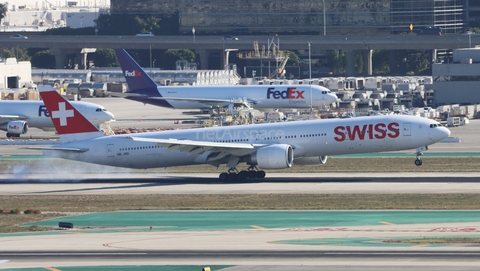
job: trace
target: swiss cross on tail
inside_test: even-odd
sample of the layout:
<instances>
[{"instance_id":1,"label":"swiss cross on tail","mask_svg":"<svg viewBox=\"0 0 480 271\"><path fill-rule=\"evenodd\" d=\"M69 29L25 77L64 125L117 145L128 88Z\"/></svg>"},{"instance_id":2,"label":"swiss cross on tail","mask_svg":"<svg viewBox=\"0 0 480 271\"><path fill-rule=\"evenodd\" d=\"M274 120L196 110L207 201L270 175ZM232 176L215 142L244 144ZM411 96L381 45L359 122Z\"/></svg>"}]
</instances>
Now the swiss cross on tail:
<instances>
[{"instance_id":1,"label":"swiss cross on tail","mask_svg":"<svg viewBox=\"0 0 480 271\"><path fill-rule=\"evenodd\" d=\"M74 134L94 132L100 131L88 120L67 101L59 94L55 89L47 89L39 91L51 118L53 123L59 135Z\"/></svg>"}]
</instances>

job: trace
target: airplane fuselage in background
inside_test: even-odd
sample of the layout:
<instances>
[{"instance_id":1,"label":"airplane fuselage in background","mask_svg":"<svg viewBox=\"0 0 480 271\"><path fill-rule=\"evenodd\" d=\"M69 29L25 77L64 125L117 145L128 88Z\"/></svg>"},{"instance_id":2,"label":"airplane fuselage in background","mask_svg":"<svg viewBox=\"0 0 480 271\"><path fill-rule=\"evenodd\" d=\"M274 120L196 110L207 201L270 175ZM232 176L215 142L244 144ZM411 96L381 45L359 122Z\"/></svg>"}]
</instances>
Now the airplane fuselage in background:
<instances>
[{"instance_id":1,"label":"airplane fuselage in background","mask_svg":"<svg viewBox=\"0 0 480 271\"><path fill-rule=\"evenodd\" d=\"M337 101L336 95L324 87L312 85L237 85L233 86L229 85L213 85L209 86L158 86L158 96L167 97L172 97L172 99L164 100L157 99L153 96L147 97L127 97L129 99L160 106L170 107L176 109L208 109L217 107L215 106L226 107L231 99L236 100L244 98L253 103L254 109L265 109L288 108L300 109L317 108L322 105L327 104L331 104ZM223 99L227 102L218 102L214 104L208 101L203 102L202 99ZM173 97L178 98L197 98L197 101L173 99Z\"/></svg>"},{"instance_id":2,"label":"airplane fuselage in background","mask_svg":"<svg viewBox=\"0 0 480 271\"><path fill-rule=\"evenodd\" d=\"M253 108L258 109L297 108L304 108L317 107L323 104L331 104L337 101L337 96L325 87L305 84L295 85L213 85L205 86L201 85L189 86L159 86L138 64L124 49L114 49L129 89L126 93L118 95L132 100L159 106L177 109L200 109L205 110L220 107L240 106L235 100L245 98L245 100L253 104Z\"/></svg>"},{"instance_id":3,"label":"airplane fuselage in background","mask_svg":"<svg viewBox=\"0 0 480 271\"><path fill-rule=\"evenodd\" d=\"M2 100L0 103L0 116L21 116L21 118L17 118L27 122L29 127L34 127L49 131L54 131L55 129L50 117L49 113L45 106L43 101L30 101L24 100L20 101L16 100ZM114 118L110 112L106 111L104 107L96 104L87 102L74 101L70 103L83 114L94 124L98 126L99 125ZM8 121L7 118L0 118L0 124L8 125Z\"/></svg>"},{"instance_id":4,"label":"airplane fuselage in background","mask_svg":"<svg viewBox=\"0 0 480 271\"><path fill-rule=\"evenodd\" d=\"M243 162L247 162L259 149L269 146L277 146L281 153L285 145L293 148L294 162L307 158L324 157L331 155L365 153L413 149L433 144L448 136L450 132L435 121L420 117L396 115L384 116L304 121L207 128L134 134L130 137L149 139L171 139L204 142L221 142L233 144L244 143L255 145L250 154L240 155ZM83 148L89 150L84 152L43 151L46 155L104 165L132 168L148 168L176 166L208 163L211 154L209 151L196 153L158 146L153 142L141 142L133 140L125 135L116 135L96 138L62 144L63 148ZM266 158L283 164L281 156L273 154Z\"/></svg>"}]
</instances>

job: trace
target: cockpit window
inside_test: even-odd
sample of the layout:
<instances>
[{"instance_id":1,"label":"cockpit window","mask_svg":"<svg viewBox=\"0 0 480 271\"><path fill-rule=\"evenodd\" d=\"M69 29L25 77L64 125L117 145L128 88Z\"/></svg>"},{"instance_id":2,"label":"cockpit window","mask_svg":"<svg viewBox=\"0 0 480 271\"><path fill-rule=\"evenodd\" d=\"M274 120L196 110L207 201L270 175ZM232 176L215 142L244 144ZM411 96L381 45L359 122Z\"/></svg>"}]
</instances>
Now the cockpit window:
<instances>
[{"instance_id":1,"label":"cockpit window","mask_svg":"<svg viewBox=\"0 0 480 271\"><path fill-rule=\"evenodd\" d=\"M434 123L436 124L430 124L430 128L442 127L443 125L439 123Z\"/></svg>"},{"instance_id":2,"label":"cockpit window","mask_svg":"<svg viewBox=\"0 0 480 271\"><path fill-rule=\"evenodd\" d=\"M98 108L94 111L99 112L106 111L106 109L104 108Z\"/></svg>"}]
</instances>

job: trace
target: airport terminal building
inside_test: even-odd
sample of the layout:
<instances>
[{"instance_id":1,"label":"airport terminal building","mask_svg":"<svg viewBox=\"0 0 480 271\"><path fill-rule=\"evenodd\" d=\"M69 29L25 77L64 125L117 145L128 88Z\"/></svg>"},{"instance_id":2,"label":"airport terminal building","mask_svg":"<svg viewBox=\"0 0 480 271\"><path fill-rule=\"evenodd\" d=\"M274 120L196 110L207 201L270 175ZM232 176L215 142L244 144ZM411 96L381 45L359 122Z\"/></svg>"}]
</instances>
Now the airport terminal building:
<instances>
[{"instance_id":1,"label":"airport terminal building","mask_svg":"<svg viewBox=\"0 0 480 271\"><path fill-rule=\"evenodd\" d=\"M480 94L479 90L480 74L480 48L466 48L462 49L457 49L453 50L453 63L436 63L432 65L433 87L435 91L434 98L434 104L438 106L448 104L458 104L465 105L480 104Z\"/></svg>"},{"instance_id":2,"label":"airport terminal building","mask_svg":"<svg viewBox=\"0 0 480 271\"><path fill-rule=\"evenodd\" d=\"M192 34L192 28L199 34L218 33L226 33L238 35L247 34L295 33L316 34L385 34L406 33L410 31L410 24L416 30L428 27L439 27L446 33L458 33L463 29L467 14L466 9L473 0L351 0L347 1L335 0L301 0L297 1L285 0L272 1L268 0L245 1L219 0L147 0L143 1L129 0L111 0L111 14L149 14L163 16L178 16L178 26L180 34Z\"/></svg>"}]
</instances>

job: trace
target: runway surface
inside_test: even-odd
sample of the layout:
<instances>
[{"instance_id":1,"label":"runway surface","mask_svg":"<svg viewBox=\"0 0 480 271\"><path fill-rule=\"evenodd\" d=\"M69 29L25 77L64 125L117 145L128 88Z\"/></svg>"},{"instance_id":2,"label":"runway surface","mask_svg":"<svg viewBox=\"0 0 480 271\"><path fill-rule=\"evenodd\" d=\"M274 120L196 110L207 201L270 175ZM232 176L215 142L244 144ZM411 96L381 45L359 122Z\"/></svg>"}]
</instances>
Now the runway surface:
<instances>
[{"instance_id":1,"label":"runway surface","mask_svg":"<svg viewBox=\"0 0 480 271\"><path fill-rule=\"evenodd\" d=\"M272 174L269 178L261 180L251 180L243 182L220 182L215 174L200 174L115 174L114 178L108 174L89 174L65 176L31 175L0 175L1 188L0 195L67 194L222 194L256 194L269 193L290 194L294 193L309 194L343 194L376 193L386 194L399 193L480 193L480 173L401 173L401 176L394 177L383 173L359 173L352 177L350 173L338 174L316 174L282 173Z\"/></svg>"}]
</instances>

